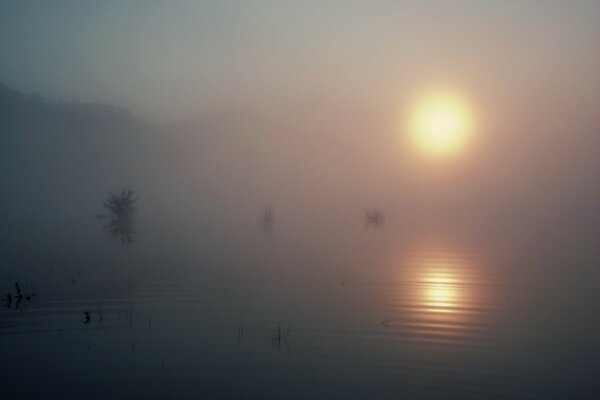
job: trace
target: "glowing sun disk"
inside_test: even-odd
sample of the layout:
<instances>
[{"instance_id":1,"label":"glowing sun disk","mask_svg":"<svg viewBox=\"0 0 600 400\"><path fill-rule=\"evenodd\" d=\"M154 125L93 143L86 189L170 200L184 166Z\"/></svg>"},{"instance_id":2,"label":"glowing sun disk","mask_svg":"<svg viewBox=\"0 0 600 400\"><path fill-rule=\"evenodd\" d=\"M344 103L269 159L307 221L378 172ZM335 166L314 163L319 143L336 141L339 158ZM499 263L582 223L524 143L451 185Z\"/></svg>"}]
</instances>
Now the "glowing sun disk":
<instances>
[{"instance_id":1,"label":"glowing sun disk","mask_svg":"<svg viewBox=\"0 0 600 400\"><path fill-rule=\"evenodd\" d=\"M466 102L459 96L449 93L436 93L425 97L415 105L409 119L409 131L414 143L425 152L435 155L444 155L454 153L462 149L470 137L473 127L473 119L471 111Z\"/></svg>"}]
</instances>

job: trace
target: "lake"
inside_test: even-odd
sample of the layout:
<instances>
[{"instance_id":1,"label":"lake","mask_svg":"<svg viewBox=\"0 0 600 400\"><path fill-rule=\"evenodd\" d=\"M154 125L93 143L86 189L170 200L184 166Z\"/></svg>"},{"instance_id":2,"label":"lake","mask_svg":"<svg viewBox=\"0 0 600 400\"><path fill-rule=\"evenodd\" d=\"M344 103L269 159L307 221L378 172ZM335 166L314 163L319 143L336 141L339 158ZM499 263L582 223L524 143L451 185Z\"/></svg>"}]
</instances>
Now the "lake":
<instances>
[{"instance_id":1,"label":"lake","mask_svg":"<svg viewBox=\"0 0 600 400\"><path fill-rule=\"evenodd\" d=\"M4 303L0 316L0 344L3 399L56 398L178 398L411 399L591 399L600 396L599 318L596 307L598 295L589 260L570 264L568 255L562 258L483 251L477 252L465 245L458 250L441 246L373 246L332 252L304 249L301 244L277 250L276 239L266 239L251 252L222 261L236 264L222 269L192 264L167 278L140 273L152 259L132 259L135 250L118 260L131 260L131 265L114 265L94 259L86 268L45 261L24 272L8 269L2 276L2 292L11 292L19 279L22 292L37 291L31 301Z\"/></svg>"}]
</instances>

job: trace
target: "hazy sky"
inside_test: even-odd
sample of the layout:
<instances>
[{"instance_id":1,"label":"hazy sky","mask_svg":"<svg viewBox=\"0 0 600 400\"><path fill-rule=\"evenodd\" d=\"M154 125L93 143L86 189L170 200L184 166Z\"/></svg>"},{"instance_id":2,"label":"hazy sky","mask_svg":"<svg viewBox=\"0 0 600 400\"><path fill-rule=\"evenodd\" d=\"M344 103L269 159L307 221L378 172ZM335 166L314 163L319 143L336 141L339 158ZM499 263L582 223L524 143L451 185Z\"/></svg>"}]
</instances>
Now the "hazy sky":
<instances>
[{"instance_id":1,"label":"hazy sky","mask_svg":"<svg viewBox=\"0 0 600 400\"><path fill-rule=\"evenodd\" d=\"M301 105L316 102L335 102L370 107L394 107L393 102L422 86L440 83L458 87L478 99L489 98L489 93L511 96L509 88L544 87L554 81L558 90L596 90L600 85L600 4L597 0L561 1L550 0L488 1L354 1L350 0L308 1L265 0L261 1L53 1L1 0L0 5L0 81L19 90L39 92L53 98L98 101L129 107L139 114L170 118L192 117L204 111L233 106L268 110L275 104Z\"/></svg>"}]
</instances>

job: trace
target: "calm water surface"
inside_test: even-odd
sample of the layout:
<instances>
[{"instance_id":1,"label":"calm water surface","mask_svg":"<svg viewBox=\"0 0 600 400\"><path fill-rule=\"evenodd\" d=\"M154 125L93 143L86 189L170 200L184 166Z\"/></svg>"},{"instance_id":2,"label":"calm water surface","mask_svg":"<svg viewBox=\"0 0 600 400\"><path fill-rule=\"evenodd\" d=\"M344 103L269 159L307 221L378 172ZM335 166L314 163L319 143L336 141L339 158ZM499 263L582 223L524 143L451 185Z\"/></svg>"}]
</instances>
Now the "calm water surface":
<instances>
[{"instance_id":1,"label":"calm water surface","mask_svg":"<svg viewBox=\"0 0 600 400\"><path fill-rule=\"evenodd\" d=\"M66 398L157 398L438 399L551 399L600 398L600 341L594 284L582 276L564 280L573 275L557 267L551 277L540 273L549 267L537 267L528 260L434 249L388 252L341 263L335 273L320 275L314 269L294 274L285 273L296 265L280 262L281 271L264 274L260 278L191 274L171 280L133 279L126 271L100 266L90 273L57 266L26 273L27 291L36 286L37 296L16 306L5 302L0 313L1 397L11 399ZM7 272L2 278L3 292L11 291L18 274Z\"/></svg>"}]
</instances>

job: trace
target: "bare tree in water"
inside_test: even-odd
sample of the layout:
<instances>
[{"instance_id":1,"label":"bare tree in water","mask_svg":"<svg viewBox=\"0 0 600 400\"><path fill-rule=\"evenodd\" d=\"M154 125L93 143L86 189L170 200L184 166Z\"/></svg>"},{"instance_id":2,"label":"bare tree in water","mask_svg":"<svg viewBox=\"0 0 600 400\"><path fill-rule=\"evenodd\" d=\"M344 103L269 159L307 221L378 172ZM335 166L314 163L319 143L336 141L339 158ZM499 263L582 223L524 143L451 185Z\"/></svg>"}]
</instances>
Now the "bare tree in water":
<instances>
[{"instance_id":1,"label":"bare tree in water","mask_svg":"<svg viewBox=\"0 0 600 400\"><path fill-rule=\"evenodd\" d=\"M103 207L110 214L108 215L101 213L97 215L99 219L110 218L104 228L107 234L111 238L118 238L123 244L129 244L133 242L135 234L135 217L137 210L136 204L138 199L135 195L135 192L128 187L121 189L120 193L110 193L103 202Z\"/></svg>"},{"instance_id":2,"label":"bare tree in water","mask_svg":"<svg viewBox=\"0 0 600 400\"><path fill-rule=\"evenodd\" d=\"M365 227L367 228L374 227L372 228L377 228L383 225L385 217L384 217L383 213L377 210L369 210L365 209Z\"/></svg>"},{"instance_id":3,"label":"bare tree in water","mask_svg":"<svg viewBox=\"0 0 600 400\"><path fill-rule=\"evenodd\" d=\"M271 235L273 231L273 210L271 205L267 205L262 215L260 220L261 226L266 236L271 236Z\"/></svg>"}]
</instances>

